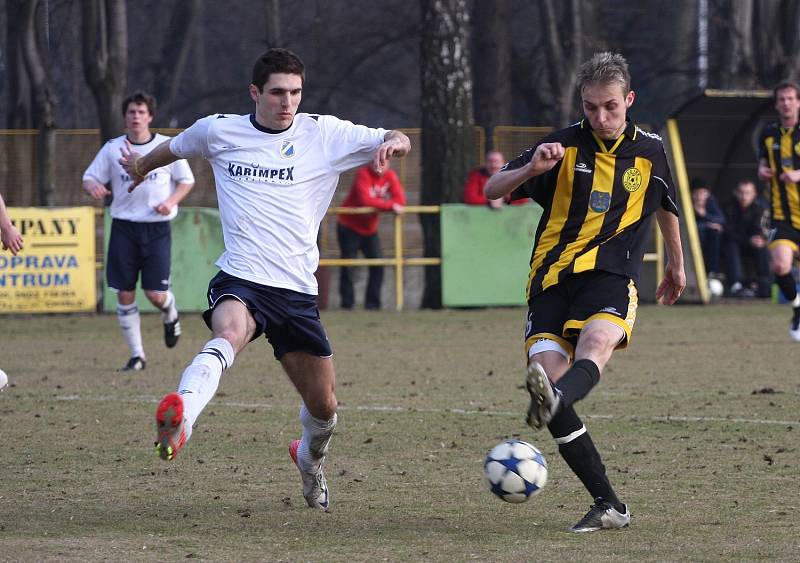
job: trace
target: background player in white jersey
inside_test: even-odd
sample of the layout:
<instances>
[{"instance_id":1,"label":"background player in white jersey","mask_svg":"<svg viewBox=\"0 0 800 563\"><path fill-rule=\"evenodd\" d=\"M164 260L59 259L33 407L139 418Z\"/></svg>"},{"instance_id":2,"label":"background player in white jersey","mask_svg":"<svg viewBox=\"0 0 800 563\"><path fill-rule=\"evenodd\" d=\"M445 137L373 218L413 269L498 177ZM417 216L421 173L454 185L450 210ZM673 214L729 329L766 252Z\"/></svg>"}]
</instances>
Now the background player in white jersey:
<instances>
[{"instance_id":1,"label":"background player in white jersey","mask_svg":"<svg viewBox=\"0 0 800 563\"><path fill-rule=\"evenodd\" d=\"M107 284L117 292L117 315L122 332L130 351L130 359L121 371L145 369L146 358L142 343L139 312L135 299L136 284L141 271L141 285L148 300L161 311L166 347L174 347L180 335L180 324L174 296L170 289L171 235L170 222L177 214L179 202L187 195L194 183L194 177L186 160L179 160L162 167L156 167L141 179L142 186L134 193L127 192L132 179L119 163L121 151L129 142L141 154L147 154L170 137L152 133L149 127L155 113L155 98L137 91L123 101L122 110L126 127L126 134L108 141L97 154L83 176L83 188L93 199L102 199L112 194L111 215L113 219L106 263ZM111 192L106 187L107 183L111 185Z\"/></svg>"},{"instance_id":2,"label":"background player in white jersey","mask_svg":"<svg viewBox=\"0 0 800 563\"><path fill-rule=\"evenodd\" d=\"M172 460L190 436L197 417L214 395L223 371L231 366L235 356L252 340L264 334L301 397L302 439L291 442L290 453L302 476L304 496L309 507L328 509L328 490L322 466L336 421L335 373L331 349L316 307L317 284L313 274L320 260L316 240L319 225L329 205L341 172L371 162L380 171L392 156L404 156L410 149L410 142L402 132L368 128L332 116L297 113L304 83L304 65L297 55L284 49L270 49L255 62L249 92L256 106L253 115L214 115L201 119L179 135L143 157L131 148L119 161L134 178L131 190L153 169L187 156L201 155L209 160L214 173L226 252L216 261L221 270L210 282L208 293L209 309L203 317L214 335L183 373L177 393L167 394L156 410L157 433L156 451L162 459Z\"/></svg>"}]
</instances>

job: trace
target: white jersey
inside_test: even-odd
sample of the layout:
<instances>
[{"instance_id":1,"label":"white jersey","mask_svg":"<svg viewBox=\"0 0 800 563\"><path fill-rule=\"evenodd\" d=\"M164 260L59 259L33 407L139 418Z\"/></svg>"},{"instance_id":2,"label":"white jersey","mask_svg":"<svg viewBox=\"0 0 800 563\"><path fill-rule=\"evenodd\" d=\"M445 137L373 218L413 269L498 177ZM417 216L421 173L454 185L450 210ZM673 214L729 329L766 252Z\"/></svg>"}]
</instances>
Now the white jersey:
<instances>
[{"instance_id":1,"label":"white jersey","mask_svg":"<svg viewBox=\"0 0 800 563\"><path fill-rule=\"evenodd\" d=\"M187 161L180 160L150 172L145 180L132 192L127 192L132 180L119 163L126 135L108 141L100 150L83 175L83 180L92 180L105 185L110 183L113 199L110 209L112 218L138 222L156 222L172 220L177 214L178 210L177 204L169 215L161 215L154 208L167 199L174 191L177 184L193 184L195 180ZM149 142L142 144L131 143L138 154L146 155L171 137L155 134Z\"/></svg>"},{"instance_id":2,"label":"white jersey","mask_svg":"<svg viewBox=\"0 0 800 563\"><path fill-rule=\"evenodd\" d=\"M370 128L329 116L298 113L287 131L272 132L259 125L252 115L214 115L201 119L171 140L171 152L181 158L202 154L210 163L214 173L225 246L225 250L215 264L230 275L267 286L284 288L312 295L317 295L317 283L314 276L319 260L317 238L319 226L331 201L341 172L368 163L384 139L387 130Z\"/></svg>"}]
</instances>

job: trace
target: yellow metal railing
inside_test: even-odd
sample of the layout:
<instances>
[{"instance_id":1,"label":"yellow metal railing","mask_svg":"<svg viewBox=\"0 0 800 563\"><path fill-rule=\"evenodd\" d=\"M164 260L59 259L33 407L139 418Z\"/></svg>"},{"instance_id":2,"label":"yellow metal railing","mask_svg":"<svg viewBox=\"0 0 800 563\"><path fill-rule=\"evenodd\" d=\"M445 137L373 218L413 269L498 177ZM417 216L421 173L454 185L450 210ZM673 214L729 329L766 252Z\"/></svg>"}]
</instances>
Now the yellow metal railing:
<instances>
[{"instance_id":1,"label":"yellow metal railing","mask_svg":"<svg viewBox=\"0 0 800 563\"><path fill-rule=\"evenodd\" d=\"M394 215L394 256L387 258L358 258L354 259L326 258L320 260L320 266L391 266L395 268L395 297L396 310L402 310L404 301L403 294L404 279L403 274L404 268L408 266L418 266L441 265L441 257L426 257L408 258L404 257L404 247L403 224L404 217L408 214L434 214L440 212L440 206L434 206L411 205L404 207L404 213ZM327 215L352 214L366 214L380 212L376 208L368 207L335 207L328 210Z\"/></svg>"}]
</instances>

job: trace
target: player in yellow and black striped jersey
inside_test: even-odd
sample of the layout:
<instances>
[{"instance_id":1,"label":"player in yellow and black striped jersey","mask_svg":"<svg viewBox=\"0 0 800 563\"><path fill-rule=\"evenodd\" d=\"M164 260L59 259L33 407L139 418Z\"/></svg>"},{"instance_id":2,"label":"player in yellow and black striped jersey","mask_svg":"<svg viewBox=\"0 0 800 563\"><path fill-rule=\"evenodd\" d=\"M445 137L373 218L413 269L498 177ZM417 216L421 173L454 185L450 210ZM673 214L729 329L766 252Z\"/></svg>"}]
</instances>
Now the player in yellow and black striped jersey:
<instances>
[{"instance_id":1,"label":"player in yellow and black striped jersey","mask_svg":"<svg viewBox=\"0 0 800 563\"><path fill-rule=\"evenodd\" d=\"M775 234L769 246L771 269L775 276L776 282L785 298L792 304L793 310L789 333L793 341L800 341L800 302L792 272L793 261L800 255L800 85L790 81L783 81L774 88L775 105L780 122L768 125L762 130L759 141L759 178L769 183L771 219Z\"/></svg>"},{"instance_id":2,"label":"player in yellow and black striped jersey","mask_svg":"<svg viewBox=\"0 0 800 563\"><path fill-rule=\"evenodd\" d=\"M629 344L638 302L636 284L643 259L645 238L654 213L665 239L668 260L663 281L655 294L664 303L673 304L686 286L674 188L660 137L640 130L627 120L627 111L635 99L625 59L619 54L599 53L582 65L578 78L585 120L550 135L495 174L485 188L487 198L498 198L512 192L512 198L531 197L544 209L536 233L528 282L528 321L525 334L528 363L526 385L531 397L527 423L536 429L546 424L566 461L595 500L590 510L571 530L577 532L626 527L631 519L626 505L620 502L608 479L603 463L573 404L584 397L597 382L614 349Z\"/></svg>"}]
</instances>

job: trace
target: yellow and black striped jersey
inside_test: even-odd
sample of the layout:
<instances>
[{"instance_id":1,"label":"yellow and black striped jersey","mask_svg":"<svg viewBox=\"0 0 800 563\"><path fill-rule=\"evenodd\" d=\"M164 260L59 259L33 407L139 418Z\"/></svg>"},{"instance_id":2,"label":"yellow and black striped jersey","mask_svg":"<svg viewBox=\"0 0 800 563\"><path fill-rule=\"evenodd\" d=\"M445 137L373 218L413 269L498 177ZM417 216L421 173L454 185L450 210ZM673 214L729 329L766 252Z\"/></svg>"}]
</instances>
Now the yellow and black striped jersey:
<instances>
[{"instance_id":1,"label":"yellow and black striped jersey","mask_svg":"<svg viewBox=\"0 0 800 563\"><path fill-rule=\"evenodd\" d=\"M540 143L560 142L565 148L564 158L551 170L529 180L513 191L512 198L530 197L542 206L544 211L537 228L530 266L528 285L528 298L558 283L570 274L593 270L600 270L621 274L637 281L641 266L651 215L660 207L678 215L674 186L661 139L658 135L648 133L629 123L621 136L615 141L603 141L594 133L586 119L569 127L555 132L542 139ZM506 165L505 169L516 169L530 162L535 150L535 145Z\"/></svg>"},{"instance_id":2,"label":"yellow and black striped jersey","mask_svg":"<svg viewBox=\"0 0 800 563\"><path fill-rule=\"evenodd\" d=\"M783 171L800 169L800 125L788 129L781 127L777 124L769 124L762 130L759 143L759 158L767 161L773 174L770 184L771 217L773 221L790 223L794 229L800 229L800 191L796 183L781 181L779 177Z\"/></svg>"}]
</instances>

